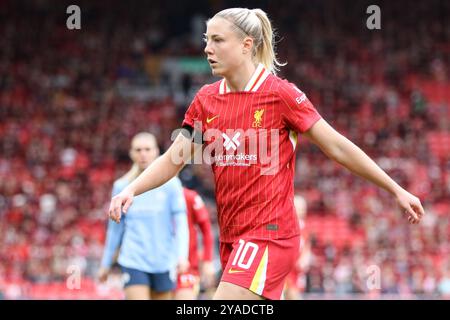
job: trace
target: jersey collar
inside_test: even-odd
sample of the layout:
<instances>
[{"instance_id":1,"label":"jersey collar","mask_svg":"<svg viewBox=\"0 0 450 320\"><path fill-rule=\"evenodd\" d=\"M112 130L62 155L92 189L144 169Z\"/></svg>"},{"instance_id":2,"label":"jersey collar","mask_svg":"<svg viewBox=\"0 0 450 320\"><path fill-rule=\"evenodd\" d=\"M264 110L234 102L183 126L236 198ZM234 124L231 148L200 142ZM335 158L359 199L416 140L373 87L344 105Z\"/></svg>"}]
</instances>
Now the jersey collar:
<instances>
[{"instance_id":1,"label":"jersey collar","mask_svg":"<svg viewBox=\"0 0 450 320\"><path fill-rule=\"evenodd\" d=\"M262 84L267 77L268 77L269 73L264 67L263 64L259 63L252 76L244 89L244 92L256 92ZM219 94L229 93L230 89L227 84L225 79L222 79L220 83L219 90Z\"/></svg>"}]
</instances>

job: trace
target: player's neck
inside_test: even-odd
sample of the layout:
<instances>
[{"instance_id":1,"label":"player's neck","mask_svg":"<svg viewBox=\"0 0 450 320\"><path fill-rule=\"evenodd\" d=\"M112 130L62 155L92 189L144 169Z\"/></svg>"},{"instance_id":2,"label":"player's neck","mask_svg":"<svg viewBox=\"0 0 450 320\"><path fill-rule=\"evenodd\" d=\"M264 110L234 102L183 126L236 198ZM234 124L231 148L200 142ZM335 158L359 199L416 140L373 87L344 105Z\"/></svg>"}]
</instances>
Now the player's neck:
<instances>
[{"instance_id":1,"label":"player's neck","mask_svg":"<svg viewBox=\"0 0 450 320\"><path fill-rule=\"evenodd\" d=\"M256 66L252 63L248 63L246 64L245 64L238 70L231 75L225 78L227 85L229 88L231 92L243 91L250 80L256 69Z\"/></svg>"}]
</instances>

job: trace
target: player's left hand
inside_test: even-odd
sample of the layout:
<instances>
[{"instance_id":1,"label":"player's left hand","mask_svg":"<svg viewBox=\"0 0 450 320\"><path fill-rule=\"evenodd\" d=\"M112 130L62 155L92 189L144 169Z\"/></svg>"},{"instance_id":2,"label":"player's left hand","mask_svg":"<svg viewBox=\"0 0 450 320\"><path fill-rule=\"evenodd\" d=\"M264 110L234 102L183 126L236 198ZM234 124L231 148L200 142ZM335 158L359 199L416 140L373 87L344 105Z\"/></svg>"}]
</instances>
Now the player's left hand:
<instances>
[{"instance_id":1,"label":"player's left hand","mask_svg":"<svg viewBox=\"0 0 450 320\"><path fill-rule=\"evenodd\" d=\"M406 213L408 216L408 220L411 224L415 224L419 223L425 213L419 198L410 193L405 190L402 190L396 194L396 198L397 202L405 214Z\"/></svg>"}]
</instances>

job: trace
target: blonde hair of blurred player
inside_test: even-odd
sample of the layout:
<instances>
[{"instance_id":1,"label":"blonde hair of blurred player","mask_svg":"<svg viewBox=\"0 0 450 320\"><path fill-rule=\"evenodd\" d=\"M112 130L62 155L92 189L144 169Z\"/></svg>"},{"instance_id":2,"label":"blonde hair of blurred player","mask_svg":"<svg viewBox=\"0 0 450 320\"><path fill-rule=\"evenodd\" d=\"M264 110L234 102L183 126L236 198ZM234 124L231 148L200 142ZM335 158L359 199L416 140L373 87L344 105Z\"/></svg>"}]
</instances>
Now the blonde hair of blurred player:
<instances>
[{"instance_id":1,"label":"blonde hair of blurred player","mask_svg":"<svg viewBox=\"0 0 450 320\"><path fill-rule=\"evenodd\" d=\"M147 132L140 132L133 137L131 142L131 146L129 152L130 159L134 162L131 168L123 177L124 178L131 182L143 171L160 155L160 151L158 147L156 139L154 135Z\"/></svg>"}]
</instances>

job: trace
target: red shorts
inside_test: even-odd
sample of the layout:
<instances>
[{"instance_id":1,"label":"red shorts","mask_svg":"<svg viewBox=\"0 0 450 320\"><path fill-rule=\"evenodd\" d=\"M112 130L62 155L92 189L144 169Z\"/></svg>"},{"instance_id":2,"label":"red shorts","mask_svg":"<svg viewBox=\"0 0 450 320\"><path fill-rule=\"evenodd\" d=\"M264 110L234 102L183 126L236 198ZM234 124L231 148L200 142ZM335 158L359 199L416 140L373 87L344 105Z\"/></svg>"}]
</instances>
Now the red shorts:
<instances>
[{"instance_id":1,"label":"red shorts","mask_svg":"<svg viewBox=\"0 0 450 320\"><path fill-rule=\"evenodd\" d=\"M184 273L178 274L177 283L177 290L180 289L197 289L197 288L199 284L199 276L198 272L192 270L188 270L190 271Z\"/></svg>"},{"instance_id":2,"label":"red shorts","mask_svg":"<svg viewBox=\"0 0 450 320\"><path fill-rule=\"evenodd\" d=\"M288 275L294 267L299 254L300 236L295 236L288 239L274 240L266 239L260 240L249 238L242 238L232 243L220 243L220 256L223 269L223 273L221 281L232 283L248 289L253 292L267 299L275 300L280 299L286 279Z\"/></svg>"}]
</instances>

